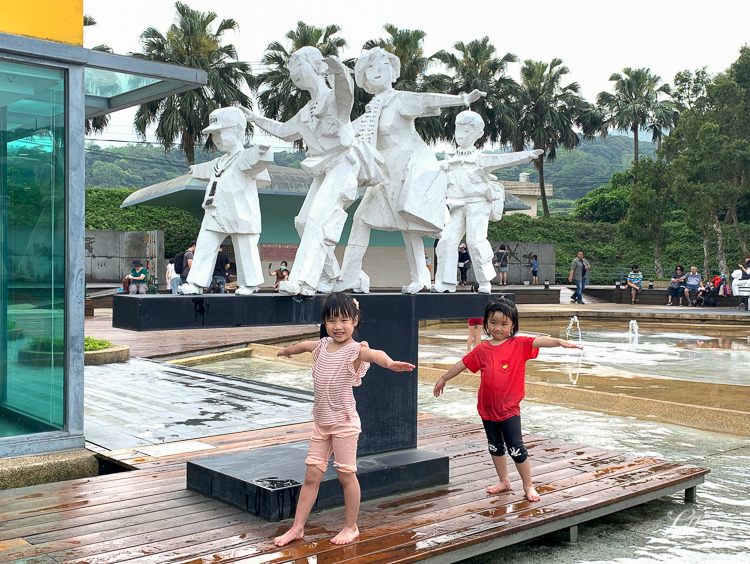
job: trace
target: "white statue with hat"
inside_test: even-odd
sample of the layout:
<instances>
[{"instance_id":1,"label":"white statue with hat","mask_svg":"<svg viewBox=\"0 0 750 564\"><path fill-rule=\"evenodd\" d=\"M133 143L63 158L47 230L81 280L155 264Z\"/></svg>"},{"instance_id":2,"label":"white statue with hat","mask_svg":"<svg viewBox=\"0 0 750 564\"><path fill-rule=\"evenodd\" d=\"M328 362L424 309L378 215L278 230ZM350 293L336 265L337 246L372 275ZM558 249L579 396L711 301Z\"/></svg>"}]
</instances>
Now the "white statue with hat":
<instances>
[{"instance_id":1,"label":"white statue with hat","mask_svg":"<svg viewBox=\"0 0 750 564\"><path fill-rule=\"evenodd\" d=\"M436 249L437 263L435 282L431 287L432 292L455 292L457 283L456 266L458 259L457 248L465 234L468 249L474 274L481 293L491 293L491 280L497 275L492 264L493 250L487 238L489 220L498 221L502 218L505 196L503 187L490 172L496 169L530 162L543 154L542 150L494 154L480 153L474 145L484 132L485 124L481 116L474 111L463 111L457 115L455 123L455 139L458 149L454 156L441 162L441 167L447 174L448 183L446 203L450 214L450 221L446 223Z\"/></svg>"},{"instance_id":2,"label":"white statue with hat","mask_svg":"<svg viewBox=\"0 0 750 564\"><path fill-rule=\"evenodd\" d=\"M206 134L211 134L214 145L225 154L209 162L191 165L190 170L194 178L208 181L202 206L205 211L191 267L186 282L178 287L178 294L201 294L210 286L220 246L227 236L231 236L234 248L237 274L237 295L248 295L253 293L264 280L258 247L261 230L261 215L257 188L270 185L270 177L266 168L273 163L273 151L268 145L260 145L246 149L243 145L247 123L244 112L236 107L225 107L212 111L209 117L209 126L202 131Z\"/></svg>"},{"instance_id":3,"label":"white statue with hat","mask_svg":"<svg viewBox=\"0 0 750 564\"><path fill-rule=\"evenodd\" d=\"M357 199L359 188L376 184L383 179L381 169L382 159L373 146L356 139L350 118L354 97L354 86L347 67L335 57L324 58L317 48L306 46L295 51L290 58L289 65L290 76L296 87L310 93L311 99L294 117L283 123L246 111L247 118L272 135L288 141L303 140L307 148L306 157L300 166L315 177L299 213L295 218L295 226L300 237L300 244L288 280L279 283L279 292L288 295L313 295L316 291L331 292L334 281L340 273L334 250L339 241L347 216L346 209Z\"/></svg>"},{"instance_id":4,"label":"white statue with hat","mask_svg":"<svg viewBox=\"0 0 750 564\"><path fill-rule=\"evenodd\" d=\"M433 150L424 142L415 129L414 121L419 117L439 116L443 107L468 105L487 94L476 90L468 94L454 95L394 90L393 85L400 75L400 59L382 48L377 47L362 52L355 65L356 83L374 96L366 108L366 112L354 122L359 139L375 147L383 157L388 178L374 187L368 188L355 214L343 261L341 278L334 287L339 291L349 289L358 292L369 293L369 278L362 270L362 262L369 243L371 229L402 232L410 271L410 283L402 288L403 293L415 293L430 286L430 275L424 259L423 236L437 237L443 228L446 217L445 203L447 186L446 174L441 171Z\"/></svg>"}]
</instances>

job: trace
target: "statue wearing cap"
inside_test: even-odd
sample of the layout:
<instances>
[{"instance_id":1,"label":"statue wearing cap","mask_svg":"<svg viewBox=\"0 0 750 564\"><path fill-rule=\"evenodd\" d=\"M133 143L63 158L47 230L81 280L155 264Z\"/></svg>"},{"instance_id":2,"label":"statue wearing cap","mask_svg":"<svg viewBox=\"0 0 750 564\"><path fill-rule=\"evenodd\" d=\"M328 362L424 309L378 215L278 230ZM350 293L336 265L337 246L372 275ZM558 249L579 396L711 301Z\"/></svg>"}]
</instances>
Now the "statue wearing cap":
<instances>
[{"instance_id":1,"label":"statue wearing cap","mask_svg":"<svg viewBox=\"0 0 750 564\"><path fill-rule=\"evenodd\" d=\"M211 134L213 142L223 155L209 162L192 165L190 170L194 178L208 181L202 206L205 211L190 271L186 283L177 287L180 294L201 294L205 288L210 287L219 249L226 236L231 236L234 245L237 274L237 288L235 295L251 295L264 280L258 247L261 230L261 215L257 188L270 185L270 177L267 171L268 166L273 163L273 151L268 145L261 145L245 149L243 145L247 123L244 112L235 106L216 109L209 115L209 126L202 131L206 134Z\"/></svg>"},{"instance_id":2,"label":"statue wearing cap","mask_svg":"<svg viewBox=\"0 0 750 564\"><path fill-rule=\"evenodd\" d=\"M350 118L354 97L354 86L348 70L336 57L324 58L317 48L305 46L292 53L289 64L290 76L296 87L309 92L312 98L294 117L283 123L245 111L247 118L272 135L288 141L303 140L307 148L306 158L300 165L315 178L294 223L301 240L288 281L279 283L279 292L288 295L313 295L316 291L329 292L340 273L334 250L339 241L347 217L346 210L358 197L359 188L375 185L383 180L381 168L383 160L373 145L366 143L355 137Z\"/></svg>"}]
</instances>

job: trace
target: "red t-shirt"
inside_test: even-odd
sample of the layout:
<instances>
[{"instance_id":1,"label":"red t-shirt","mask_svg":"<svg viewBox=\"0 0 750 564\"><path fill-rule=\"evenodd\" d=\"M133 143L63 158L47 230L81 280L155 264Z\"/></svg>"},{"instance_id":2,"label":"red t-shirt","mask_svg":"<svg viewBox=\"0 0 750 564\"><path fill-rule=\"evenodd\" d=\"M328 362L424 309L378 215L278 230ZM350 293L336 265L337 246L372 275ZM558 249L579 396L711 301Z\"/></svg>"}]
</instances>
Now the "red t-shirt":
<instances>
[{"instance_id":1,"label":"red t-shirt","mask_svg":"<svg viewBox=\"0 0 750 564\"><path fill-rule=\"evenodd\" d=\"M491 345L489 341L482 342L463 358L464 365L472 372L481 371L481 380L478 396L478 411L483 420L502 421L516 415L520 415L520 402L525 394L525 361L538 357L538 349L531 348L535 337L515 336L498 345Z\"/></svg>"}]
</instances>

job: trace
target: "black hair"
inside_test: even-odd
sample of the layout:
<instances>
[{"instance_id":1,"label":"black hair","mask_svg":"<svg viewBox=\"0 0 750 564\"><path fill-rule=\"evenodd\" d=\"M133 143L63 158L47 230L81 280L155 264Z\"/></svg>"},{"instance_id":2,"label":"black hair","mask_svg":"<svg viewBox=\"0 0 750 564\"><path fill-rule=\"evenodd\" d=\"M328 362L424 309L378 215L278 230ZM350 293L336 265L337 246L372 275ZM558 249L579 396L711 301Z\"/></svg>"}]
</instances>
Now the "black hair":
<instances>
[{"instance_id":1,"label":"black hair","mask_svg":"<svg viewBox=\"0 0 750 564\"><path fill-rule=\"evenodd\" d=\"M358 305L350 295L340 292L335 292L326 296L323 302L321 312L321 318L323 323L337 316L347 317L353 320L357 317L357 328L361 320L361 316Z\"/></svg>"},{"instance_id":2,"label":"black hair","mask_svg":"<svg viewBox=\"0 0 750 564\"><path fill-rule=\"evenodd\" d=\"M288 265L287 261L281 261L280 265L288 266Z\"/></svg>"},{"instance_id":3,"label":"black hair","mask_svg":"<svg viewBox=\"0 0 750 564\"><path fill-rule=\"evenodd\" d=\"M675 270L680 270L684 272L684 269L682 265L676 265Z\"/></svg>"},{"instance_id":4,"label":"black hair","mask_svg":"<svg viewBox=\"0 0 750 564\"><path fill-rule=\"evenodd\" d=\"M187 248L189 248L197 245L196 241L192 241L188 246Z\"/></svg>"},{"instance_id":5,"label":"black hair","mask_svg":"<svg viewBox=\"0 0 750 564\"><path fill-rule=\"evenodd\" d=\"M633 264L631 267L631 270L636 270L638 269L638 265L637 264Z\"/></svg>"},{"instance_id":6,"label":"black hair","mask_svg":"<svg viewBox=\"0 0 750 564\"><path fill-rule=\"evenodd\" d=\"M506 248L505 244L500 244L499 249L500 250L505 250Z\"/></svg>"},{"instance_id":7,"label":"black hair","mask_svg":"<svg viewBox=\"0 0 750 564\"><path fill-rule=\"evenodd\" d=\"M485 309L483 324L484 333L489 336L488 324L489 320L493 313L499 312L511 321L511 327L510 338L514 337L518 331L518 311L513 301L510 300L504 296L500 296L489 303Z\"/></svg>"},{"instance_id":8,"label":"black hair","mask_svg":"<svg viewBox=\"0 0 750 564\"><path fill-rule=\"evenodd\" d=\"M535 254L533 254L532 257L533 259L537 259L539 257Z\"/></svg>"},{"instance_id":9,"label":"black hair","mask_svg":"<svg viewBox=\"0 0 750 564\"><path fill-rule=\"evenodd\" d=\"M169 260L169 264L174 264L174 260L173 258Z\"/></svg>"}]
</instances>

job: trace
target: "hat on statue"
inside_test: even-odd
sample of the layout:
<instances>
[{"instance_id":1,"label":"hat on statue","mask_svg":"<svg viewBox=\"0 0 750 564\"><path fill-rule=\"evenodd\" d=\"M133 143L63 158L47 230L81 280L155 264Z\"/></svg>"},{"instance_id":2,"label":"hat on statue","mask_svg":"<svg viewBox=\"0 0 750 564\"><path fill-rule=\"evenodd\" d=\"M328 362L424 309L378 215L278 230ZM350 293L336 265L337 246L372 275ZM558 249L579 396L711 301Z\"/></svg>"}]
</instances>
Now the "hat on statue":
<instances>
[{"instance_id":1,"label":"hat on statue","mask_svg":"<svg viewBox=\"0 0 750 564\"><path fill-rule=\"evenodd\" d=\"M209 126L202 130L202 133L207 134L224 129L233 128L239 126L246 127L246 119L244 114L239 108L233 107L224 107L212 111L209 117Z\"/></svg>"}]
</instances>

